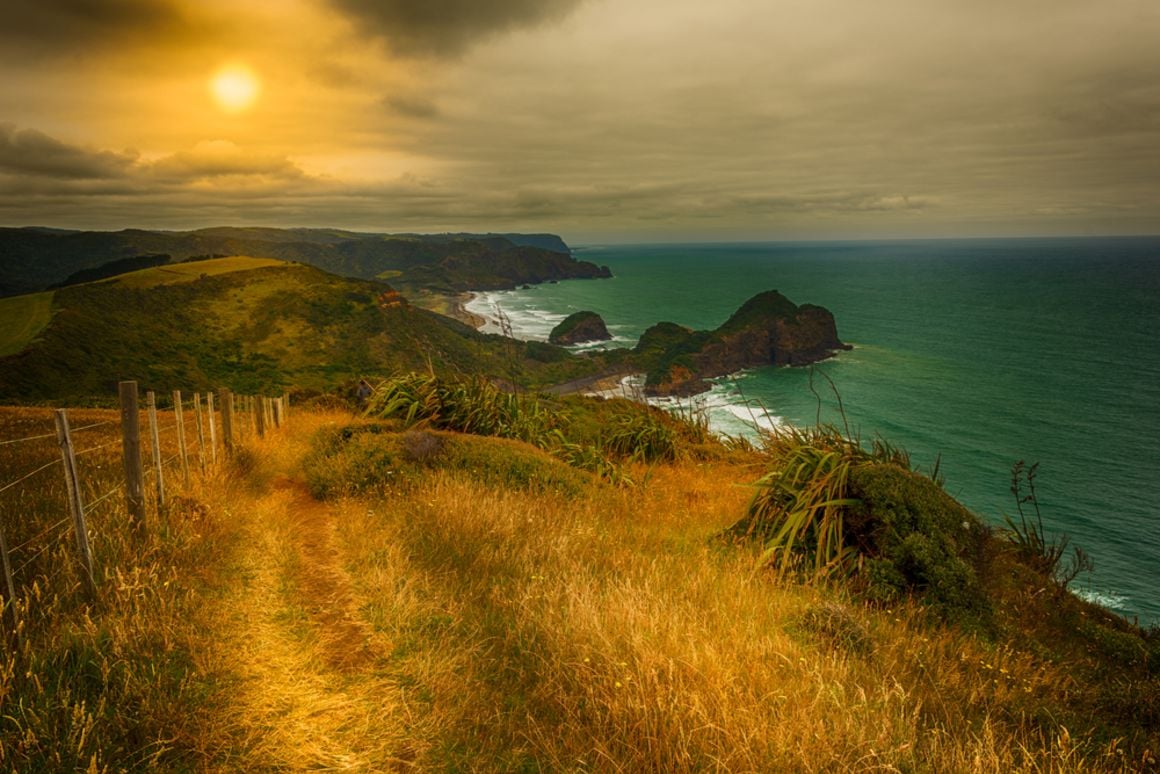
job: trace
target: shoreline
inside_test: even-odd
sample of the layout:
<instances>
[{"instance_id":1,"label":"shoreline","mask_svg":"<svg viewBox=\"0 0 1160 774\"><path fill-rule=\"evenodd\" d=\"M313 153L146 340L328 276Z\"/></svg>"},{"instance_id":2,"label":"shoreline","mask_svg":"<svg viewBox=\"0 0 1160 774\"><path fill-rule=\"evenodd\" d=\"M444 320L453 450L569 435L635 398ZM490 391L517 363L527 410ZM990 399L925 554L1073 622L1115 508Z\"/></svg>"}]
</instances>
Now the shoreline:
<instances>
[{"instance_id":1,"label":"shoreline","mask_svg":"<svg viewBox=\"0 0 1160 774\"><path fill-rule=\"evenodd\" d=\"M415 306L456 320L476 330L480 330L488 323L487 319L468 310L467 306L477 295L472 292L465 292L454 294L449 294L425 292L408 300Z\"/></svg>"},{"instance_id":2,"label":"shoreline","mask_svg":"<svg viewBox=\"0 0 1160 774\"><path fill-rule=\"evenodd\" d=\"M468 310L467 305L477 297L474 292L464 292L448 298L448 306L452 313L448 315L480 331L487 324L488 320L482 316Z\"/></svg>"}]
</instances>

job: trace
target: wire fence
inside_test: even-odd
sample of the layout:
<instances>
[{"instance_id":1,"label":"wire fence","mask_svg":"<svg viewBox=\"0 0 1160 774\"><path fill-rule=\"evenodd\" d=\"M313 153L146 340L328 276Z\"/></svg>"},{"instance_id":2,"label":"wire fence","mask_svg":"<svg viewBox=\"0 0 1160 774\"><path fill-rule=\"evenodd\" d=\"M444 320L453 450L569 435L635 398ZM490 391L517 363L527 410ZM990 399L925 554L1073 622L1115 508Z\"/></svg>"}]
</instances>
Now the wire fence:
<instances>
[{"instance_id":1,"label":"wire fence","mask_svg":"<svg viewBox=\"0 0 1160 774\"><path fill-rule=\"evenodd\" d=\"M93 596L98 592L90 544L93 539L116 532L126 519L138 530L146 529L148 513L164 525L169 496L161 482L209 474L239 446L283 426L287 412L286 395L276 398L232 394L229 390L185 397L175 390L160 407L157 394L147 392L142 406L135 382L122 382L120 417L115 409L87 409L0 408L0 552L5 577L0 578L0 612L6 612L21 593L41 578L74 571ZM146 490L146 475L155 484Z\"/></svg>"}]
</instances>

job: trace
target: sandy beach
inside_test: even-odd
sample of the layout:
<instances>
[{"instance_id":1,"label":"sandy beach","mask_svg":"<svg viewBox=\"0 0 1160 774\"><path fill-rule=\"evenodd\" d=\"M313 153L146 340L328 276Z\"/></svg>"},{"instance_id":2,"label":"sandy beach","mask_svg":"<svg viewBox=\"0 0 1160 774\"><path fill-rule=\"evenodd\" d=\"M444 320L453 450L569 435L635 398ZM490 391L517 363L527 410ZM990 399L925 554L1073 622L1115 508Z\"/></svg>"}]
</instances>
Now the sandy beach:
<instances>
[{"instance_id":1,"label":"sandy beach","mask_svg":"<svg viewBox=\"0 0 1160 774\"><path fill-rule=\"evenodd\" d=\"M476 297L471 291L452 295L448 294L424 293L411 299L411 303L422 308L450 317L466 324L478 330L486 324L486 319L467 310L466 305Z\"/></svg>"}]
</instances>

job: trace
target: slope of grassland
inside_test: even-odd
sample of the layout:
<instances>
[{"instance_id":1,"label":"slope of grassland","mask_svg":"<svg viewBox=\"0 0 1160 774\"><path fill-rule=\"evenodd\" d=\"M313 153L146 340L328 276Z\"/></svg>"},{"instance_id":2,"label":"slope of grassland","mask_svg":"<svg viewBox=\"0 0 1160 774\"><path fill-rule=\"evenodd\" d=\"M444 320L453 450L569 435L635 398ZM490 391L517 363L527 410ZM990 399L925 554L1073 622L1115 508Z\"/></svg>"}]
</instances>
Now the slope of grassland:
<instances>
[{"instance_id":1,"label":"slope of grassland","mask_svg":"<svg viewBox=\"0 0 1160 774\"><path fill-rule=\"evenodd\" d=\"M19 353L32 342L35 338L50 322L52 315L53 292L42 292L0 299L0 358Z\"/></svg>"},{"instance_id":2,"label":"slope of grassland","mask_svg":"<svg viewBox=\"0 0 1160 774\"><path fill-rule=\"evenodd\" d=\"M203 278L263 268L286 266L286 261L268 258L257 258L246 256L233 256L186 263L182 263L144 269L121 274L106 281L125 287L134 288L146 288L197 281Z\"/></svg>"},{"instance_id":3,"label":"slope of grassland","mask_svg":"<svg viewBox=\"0 0 1160 774\"><path fill-rule=\"evenodd\" d=\"M916 601L867 606L842 584L803 584L762 569L759 548L718 538L738 518L772 460L757 452L708 444L683 447L675 462L649 465L625 461L633 486L604 484L541 450L512 440L464 435L295 408L289 428L247 442L232 461L183 487L165 525L157 521L135 554L108 519L98 547L105 571L100 604L88 607L45 565L43 599L27 606L23 660L36 659L34 681L12 660L0 663L0 765L20 771L44 767L153 767L165 770L678 771L1136 771L1155 766L1156 671L1104 648L1077 654L1039 634L1034 620L1021 630L986 633L946 624ZM1020 594L1022 615L1047 616L1049 607L1068 607L1050 589L1029 587Z\"/></svg>"},{"instance_id":4,"label":"slope of grassland","mask_svg":"<svg viewBox=\"0 0 1160 774\"><path fill-rule=\"evenodd\" d=\"M440 373L485 373L524 383L551 383L591 373L597 365L556 348L482 335L462 323L383 296L391 288L379 282L341 278L304 265L264 259L234 257L146 269L99 282L69 287L56 291L52 321L40 329L35 345L0 360L0 399L28 401L91 400L91 396L114 395L116 381L136 378L144 387L165 394L174 389L201 390L224 386L246 392L278 392L291 386L309 390L333 389L364 377L428 367Z\"/></svg>"}]
</instances>

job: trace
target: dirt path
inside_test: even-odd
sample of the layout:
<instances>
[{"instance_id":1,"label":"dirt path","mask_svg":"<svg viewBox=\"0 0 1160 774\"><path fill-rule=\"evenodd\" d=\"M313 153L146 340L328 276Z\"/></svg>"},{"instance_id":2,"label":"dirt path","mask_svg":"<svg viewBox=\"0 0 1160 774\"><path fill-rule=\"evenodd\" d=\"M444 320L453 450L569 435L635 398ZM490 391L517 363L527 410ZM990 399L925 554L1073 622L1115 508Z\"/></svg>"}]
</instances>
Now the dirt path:
<instances>
[{"instance_id":1,"label":"dirt path","mask_svg":"<svg viewBox=\"0 0 1160 774\"><path fill-rule=\"evenodd\" d=\"M391 645L360 617L360 602L343 566L342 553L336 534L336 506L314 500L301 483L284 476L275 479L266 492L240 498L231 510L241 525L245 542L237 567L242 581L229 591L221 606L223 639L217 644L217 658L236 683L227 694L229 705L220 721L231 737L224 767L247 769L335 769L359 771L407 770L416 756L408 739L415 739L405 696L384 674Z\"/></svg>"}]
</instances>

